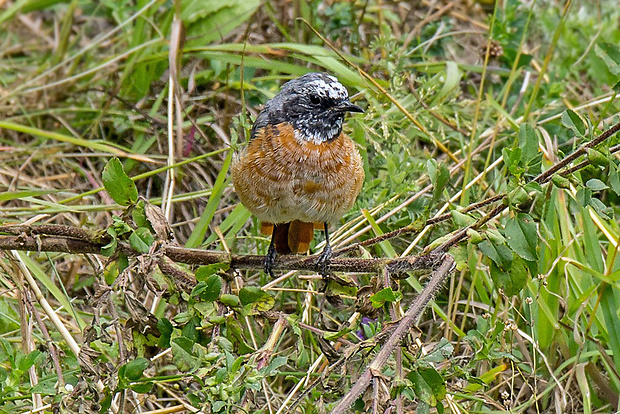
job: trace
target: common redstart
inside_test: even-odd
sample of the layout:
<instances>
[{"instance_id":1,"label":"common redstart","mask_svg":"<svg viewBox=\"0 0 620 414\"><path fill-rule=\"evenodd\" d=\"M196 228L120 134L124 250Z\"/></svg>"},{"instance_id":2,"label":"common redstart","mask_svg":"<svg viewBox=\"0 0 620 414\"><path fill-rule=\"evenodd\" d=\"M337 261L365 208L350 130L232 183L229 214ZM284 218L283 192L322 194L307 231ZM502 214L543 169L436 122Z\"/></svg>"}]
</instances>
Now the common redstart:
<instances>
[{"instance_id":1,"label":"common redstart","mask_svg":"<svg viewBox=\"0 0 620 414\"><path fill-rule=\"evenodd\" d=\"M343 120L346 112L364 112L360 107L350 102L347 90L335 77L324 73L309 73L284 84L278 94L266 103L253 125L249 144L232 166L232 181L242 204L261 220L261 232L272 236L264 264L265 271L273 276L272 268L277 253L283 254L307 252L313 239L314 229L324 228L326 244L317 261L317 267L323 274L327 274L331 251L328 229L328 224L339 220L352 206L361 189L364 179L363 162L353 141L342 132Z\"/></svg>"}]
</instances>

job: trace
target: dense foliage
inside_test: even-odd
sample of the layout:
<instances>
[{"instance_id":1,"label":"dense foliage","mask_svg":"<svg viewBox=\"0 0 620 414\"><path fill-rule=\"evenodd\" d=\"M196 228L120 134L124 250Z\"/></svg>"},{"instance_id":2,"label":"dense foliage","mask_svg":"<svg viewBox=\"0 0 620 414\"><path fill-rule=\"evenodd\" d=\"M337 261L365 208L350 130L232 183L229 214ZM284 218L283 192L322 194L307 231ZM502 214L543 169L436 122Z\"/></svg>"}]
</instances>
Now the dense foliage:
<instances>
[{"instance_id":1,"label":"dense foliage","mask_svg":"<svg viewBox=\"0 0 620 414\"><path fill-rule=\"evenodd\" d=\"M620 383L620 227L618 223L620 188L619 137L613 134L587 150L581 147L619 123L620 12L615 1L581 2L474 1L446 2L205 0L145 1L29 0L0 3L0 331L0 413L37 408L43 412L147 412L160 409L212 412L330 412L366 369L397 321L423 288L427 277L419 272L402 275L342 273L329 282L308 271L280 272L274 281L259 269L240 270L223 263L202 266L162 263L159 250L173 235L178 245L241 254L265 254L269 241L235 195L228 174L236 152L242 150L257 112L285 80L317 69L337 76L366 113L347 117L345 130L360 147L367 177L359 199L331 236L336 249L400 229L390 238L348 251L347 257L388 258L419 255L466 231L464 240L449 248L458 268L387 363L374 372L374 381L350 410L362 412L613 412L619 409ZM98 253L24 252L16 244L35 233L10 233L10 224L56 224L82 229L104 246ZM575 152L579 157L545 177L545 172ZM76 244L82 232L64 236ZM322 237L318 235L312 251L320 251ZM50 232L38 231L40 243Z\"/></svg>"}]
</instances>

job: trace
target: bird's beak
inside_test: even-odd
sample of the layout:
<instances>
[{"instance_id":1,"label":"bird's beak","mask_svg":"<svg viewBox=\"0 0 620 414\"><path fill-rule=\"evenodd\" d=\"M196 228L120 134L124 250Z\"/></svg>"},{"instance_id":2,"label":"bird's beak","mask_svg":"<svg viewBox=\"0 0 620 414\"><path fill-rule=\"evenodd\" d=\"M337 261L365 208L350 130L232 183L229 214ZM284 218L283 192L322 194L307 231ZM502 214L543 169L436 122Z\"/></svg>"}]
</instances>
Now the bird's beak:
<instances>
[{"instance_id":1,"label":"bird's beak","mask_svg":"<svg viewBox=\"0 0 620 414\"><path fill-rule=\"evenodd\" d=\"M352 103L348 100L345 100L336 107L339 110L343 112L351 112L364 113L364 110L360 107Z\"/></svg>"}]
</instances>

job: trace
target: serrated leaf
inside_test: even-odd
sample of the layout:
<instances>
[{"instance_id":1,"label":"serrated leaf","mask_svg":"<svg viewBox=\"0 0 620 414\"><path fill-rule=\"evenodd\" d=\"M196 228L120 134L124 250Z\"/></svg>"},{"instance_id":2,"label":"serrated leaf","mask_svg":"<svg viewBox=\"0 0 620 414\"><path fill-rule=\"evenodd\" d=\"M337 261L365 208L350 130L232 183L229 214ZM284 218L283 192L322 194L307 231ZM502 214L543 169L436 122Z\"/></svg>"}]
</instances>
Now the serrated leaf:
<instances>
[{"instance_id":1,"label":"serrated leaf","mask_svg":"<svg viewBox=\"0 0 620 414\"><path fill-rule=\"evenodd\" d=\"M508 245L514 252L524 259L530 261L536 260L538 256L537 251L538 238L536 225L532 217L524 213L520 213L515 217L510 218L507 223L504 231Z\"/></svg>"},{"instance_id":2,"label":"serrated leaf","mask_svg":"<svg viewBox=\"0 0 620 414\"><path fill-rule=\"evenodd\" d=\"M126 206L137 201L138 197L138 192L135 184L125 173L122 164L118 158L114 157L108 163L105 167L102 174L102 178L105 189L113 200L119 205Z\"/></svg>"},{"instance_id":3,"label":"serrated leaf","mask_svg":"<svg viewBox=\"0 0 620 414\"><path fill-rule=\"evenodd\" d=\"M585 125L583 121L579 116L579 115L572 110L568 109L561 115L562 124L566 127L570 129L578 136L584 136L586 129Z\"/></svg>"}]
</instances>

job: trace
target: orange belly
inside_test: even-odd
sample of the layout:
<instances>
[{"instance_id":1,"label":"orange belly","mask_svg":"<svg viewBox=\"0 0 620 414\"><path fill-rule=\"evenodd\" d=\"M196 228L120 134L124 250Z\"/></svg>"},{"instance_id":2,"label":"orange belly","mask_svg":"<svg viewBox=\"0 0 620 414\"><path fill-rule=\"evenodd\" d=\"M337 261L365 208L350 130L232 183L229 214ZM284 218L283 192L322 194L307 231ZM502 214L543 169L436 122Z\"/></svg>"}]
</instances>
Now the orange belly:
<instances>
[{"instance_id":1,"label":"orange belly","mask_svg":"<svg viewBox=\"0 0 620 414\"><path fill-rule=\"evenodd\" d=\"M256 134L255 139L251 140L245 152L232 166L232 180L241 201L250 211L262 221L275 224L292 222L296 220L307 223L328 223L337 221L351 208L362 187L364 178L363 163L353 141L343 133L333 141L317 144L296 139L292 128L289 124L268 125Z\"/></svg>"}]
</instances>

